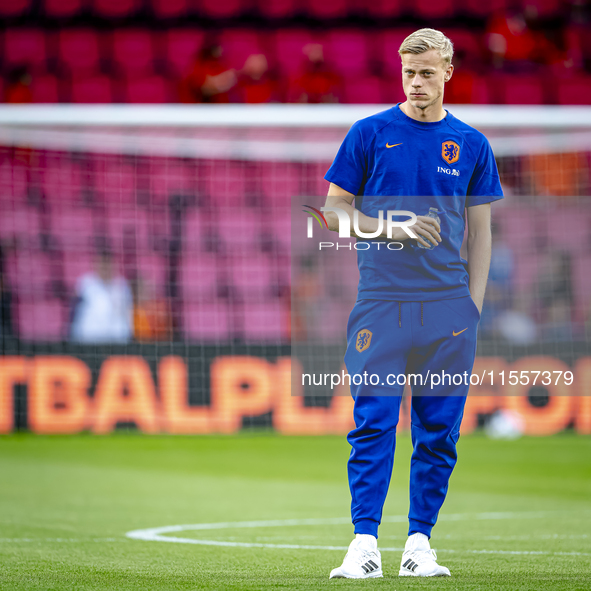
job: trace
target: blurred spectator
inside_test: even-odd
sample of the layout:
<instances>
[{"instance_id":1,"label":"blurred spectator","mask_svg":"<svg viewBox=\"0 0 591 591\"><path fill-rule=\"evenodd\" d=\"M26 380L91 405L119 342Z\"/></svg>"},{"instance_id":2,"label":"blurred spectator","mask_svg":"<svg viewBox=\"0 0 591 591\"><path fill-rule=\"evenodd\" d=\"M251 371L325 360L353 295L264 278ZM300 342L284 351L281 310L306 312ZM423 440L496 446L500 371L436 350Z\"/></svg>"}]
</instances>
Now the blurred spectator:
<instances>
[{"instance_id":1,"label":"blurred spectator","mask_svg":"<svg viewBox=\"0 0 591 591\"><path fill-rule=\"evenodd\" d=\"M5 261L2 246L0 243L0 354L4 354L4 340L12 336L13 336L12 315L12 295L8 285L4 282L5 272Z\"/></svg>"},{"instance_id":2,"label":"blurred spectator","mask_svg":"<svg viewBox=\"0 0 591 591\"><path fill-rule=\"evenodd\" d=\"M230 103L228 92L237 84L237 76L235 70L228 67L222 58L223 48L217 43L208 43L198 53L190 73L180 82L180 103Z\"/></svg>"},{"instance_id":3,"label":"blurred spectator","mask_svg":"<svg viewBox=\"0 0 591 591\"><path fill-rule=\"evenodd\" d=\"M135 340L142 342L157 341L168 341L172 340L172 334L171 319L167 300L160 298L154 297L153 290L140 278L135 282L134 289L134 312L133 316L134 326L134 334Z\"/></svg>"},{"instance_id":4,"label":"blurred spectator","mask_svg":"<svg viewBox=\"0 0 591 591\"><path fill-rule=\"evenodd\" d=\"M572 315L573 293L573 285L571 255L565 251L549 251L546 259L534 288L534 292L537 296L536 307L543 336L549 340L571 340L573 335Z\"/></svg>"},{"instance_id":5,"label":"blurred spectator","mask_svg":"<svg viewBox=\"0 0 591 591\"><path fill-rule=\"evenodd\" d=\"M277 82L269 72L268 63L266 56L262 54L253 54L248 57L243 68L239 73L237 90L238 98L238 102L247 103L259 103L278 102L280 97L278 95L278 86Z\"/></svg>"},{"instance_id":6,"label":"blurred spectator","mask_svg":"<svg viewBox=\"0 0 591 591\"><path fill-rule=\"evenodd\" d=\"M14 104L33 103L31 88L32 77L26 66L21 66L12 70L7 77L7 83L4 94L4 102Z\"/></svg>"},{"instance_id":7,"label":"blurred spectator","mask_svg":"<svg viewBox=\"0 0 591 591\"><path fill-rule=\"evenodd\" d=\"M342 82L340 76L329 68L324 61L323 47L319 44L308 44L302 49L306 57L301 73L294 82L291 93L293 102L308 103L335 103L339 102L340 87Z\"/></svg>"},{"instance_id":8,"label":"blurred spectator","mask_svg":"<svg viewBox=\"0 0 591 591\"><path fill-rule=\"evenodd\" d=\"M126 343L130 341L132 336L132 326L133 304L131 291L127 282L123 277L114 275L113 262L110 253L103 251L97 257L96 271L83 275L78 281L76 289L76 298L71 331L71 336L74 341L89 343L107 343L111 342Z\"/></svg>"},{"instance_id":9,"label":"blurred spectator","mask_svg":"<svg viewBox=\"0 0 591 591\"><path fill-rule=\"evenodd\" d=\"M324 291L324 283L321 279L317 260L312 256L302 258L292 286L291 294L292 300L291 310L293 315L291 321L292 339L303 342L312 337L315 327L322 323L318 317L319 304L326 295Z\"/></svg>"},{"instance_id":10,"label":"blurred spectator","mask_svg":"<svg viewBox=\"0 0 591 591\"><path fill-rule=\"evenodd\" d=\"M526 345L534 343L538 337L538 329L536 323L527 313L522 310L522 306L518 303L514 309L502 310L496 317L494 323L494 334L515 345Z\"/></svg>"},{"instance_id":11,"label":"blurred spectator","mask_svg":"<svg viewBox=\"0 0 591 591\"><path fill-rule=\"evenodd\" d=\"M493 331L496 319L502 312L512 308L513 278L515 263L515 257L512 249L504 239L501 227L496 224L492 224L492 241L491 260L486 291L486 304L483 308L480 324L481 329L484 333Z\"/></svg>"},{"instance_id":12,"label":"blurred spectator","mask_svg":"<svg viewBox=\"0 0 591 591\"><path fill-rule=\"evenodd\" d=\"M556 59L557 48L547 40L543 33L531 30L522 11L518 10L512 10L502 14L497 14L492 16L487 26L487 43L493 57L493 65L514 71L531 70L533 65L537 63L550 63Z\"/></svg>"}]
</instances>

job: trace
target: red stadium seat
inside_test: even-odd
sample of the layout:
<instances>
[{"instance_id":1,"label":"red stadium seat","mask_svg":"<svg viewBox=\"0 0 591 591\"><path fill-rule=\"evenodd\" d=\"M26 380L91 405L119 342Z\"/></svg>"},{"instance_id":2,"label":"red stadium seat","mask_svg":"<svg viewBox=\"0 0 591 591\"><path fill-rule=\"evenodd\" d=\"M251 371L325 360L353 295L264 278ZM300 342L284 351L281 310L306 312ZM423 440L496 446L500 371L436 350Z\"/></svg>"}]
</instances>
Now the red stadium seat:
<instances>
[{"instance_id":1,"label":"red stadium seat","mask_svg":"<svg viewBox=\"0 0 591 591\"><path fill-rule=\"evenodd\" d=\"M260 14L267 19L279 19L292 17L295 13L297 4L296 0L258 0L257 4Z\"/></svg>"},{"instance_id":2,"label":"red stadium seat","mask_svg":"<svg viewBox=\"0 0 591 591\"><path fill-rule=\"evenodd\" d=\"M3 62L6 69L21 65L25 65L32 68L44 66L46 61L46 40L44 31L39 29L23 28L8 28L4 34L4 43Z\"/></svg>"},{"instance_id":3,"label":"red stadium seat","mask_svg":"<svg viewBox=\"0 0 591 591\"><path fill-rule=\"evenodd\" d=\"M256 31L247 29L228 29L222 33L219 40L223 50L223 57L225 62L231 67L238 69L243 67L246 60L250 55L264 53Z\"/></svg>"},{"instance_id":4,"label":"red stadium seat","mask_svg":"<svg viewBox=\"0 0 591 591\"><path fill-rule=\"evenodd\" d=\"M130 76L136 76L148 74L152 73L154 58L154 50L150 31L141 29L122 29L113 31L112 38L112 60L118 70Z\"/></svg>"},{"instance_id":5,"label":"red stadium seat","mask_svg":"<svg viewBox=\"0 0 591 591\"><path fill-rule=\"evenodd\" d=\"M376 55L382 62L385 75L393 76L399 80L400 79L402 69L400 56L398 52L400 46L404 40L414 30L410 29L393 29L384 31L380 34L377 34L375 39L376 45Z\"/></svg>"},{"instance_id":6,"label":"red stadium seat","mask_svg":"<svg viewBox=\"0 0 591 591\"><path fill-rule=\"evenodd\" d=\"M308 44L314 41L314 38L309 30L303 29L284 29L278 31L273 35L274 45L274 50L271 54L276 61L281 75L285 77L297 74L301 70L304 60L303 48Z\"/></svg>"},{"instance_id":7,"label":"red stadium seat","mask_svg":"<svg viewBox=\"0 0 591 591\"><path fill-rule=\"evenodd\" d=\"M42 188L48 203L59 205L66 203L76 204L80 205L80 198L83 180L80 167L68 156L53 152L46 154L42 170Z\"/></svg>"},{"instance_id":8,"label":"red stadium seat","mask_svg":"<svg viewBox=\"0 0 591 591\"><path fill-rule=\"evenodd\" d=\"M31 86L32 99L34 103L56 103L60 102L61 94L59 88L59 82L57 77L51 74L34 74Z\"/></svg>"},{"instance_id":9,"label":"red stadium seat","mask_svg":"<svg viewBox=\"0 0 591 591\"><path fill-rule=\"evenodd\" d=\"M149 216L146 212L136 207L124 207L118 208L107 207L105 211L105 227L107 242L116 253L144 253L150 251L151 239L151 230Z\"/></svg>"},{"instance_id":10,"label":"red stadium seat","mask_svg":"<svg viewBox=\"0 0 591 591\"><path fill-rule=\"evenodd\" d=\"M20 302L18 309L18 330L20 338L26 341L58 341L63 340L66 336L67 329L66 322L67 315L64 307L60 301L55 299L44 299L36 302L24 301Z\"/></svg>"},{"instance_id":11,"label":"red stadium seat","mask_svg":"<svg viewBox=\"0 0 591 591\"><path fill-rule=\"evenodd\" d=\"M199 0L197 4L198 11L202 15L212 19L235 18L240 16L242 13L244 4L243 0Z\"/></svg>"},{"instance_id":12,"label":"red stadium seat","mask_svg":"<svg viewBox=\"0 0 591 591\"><path fill-rule=\"evenodd\" d=\"M18 17L23 15L27 13L30 9L32 4L32 0L0 0L0 17L7 18L14 17Z\"/></svg>"},{"instance_id":13,"label":"red stadium seat","mask_svg":"<svg viewBox=\"0 0 591 591\"><path fill-rule=\"evenodd\" d=\"M327 19L346 18L348 11L348 0L324 0L320 1L316 0L307 0L305 4L305 10L308 16L321 20Z\"/></svg>"},{"instance_id":14,"label":"red stadium seat","mask_svg":"<svg viewBox=\"0 0 591 591\"><path fill-rule=\"evenodd\" d=\"M184 256L181 263L180 278L182 298L185 303L206 302L214 301L217 296L218 282L217 276L219 264L215 256L202 253L197 256Z\"/></svg>"},{"instance_id":15,"label":"red stadium seat","mask_svg":"<svg viewBox=\"0 0 591 591\"><path fill-rule=\"evenodd\" d=\"M151 76L138 78L131 78L124 83L124 98L125 102L138 104L145 103L156 104L173 102L174 93L172 83L168 80L160 76L155 75Z\"/></svg>"},{"instance_id":16,"label":"red stadium seat","mask_svg":"<svg viewBox=\"0 0 591 591\"><path fill-rule=\"evenodd\" d=\"M244 164L218 160L213 160L204 166L203 172L205 189L209 197L209 200L218 207L223 206L235 206L243 204L245 200L246 181Z\"/></svg>"},{"instance_id":17,"label":"red stadium seat","mask_svg":"<svg viewBox=\"0 0 591 591\"><path fill-rule=\"evenodd\" d=\"M491 83L497 88L497 92L500 92L500 102L503 104L517 105L522 104L527 105L544 104L544 90L543 83L540 77L519 75L513 76L507 76L491 78Z\"/></svg>"},{"instance_id":18,"label":"red stadium seat","mask_svg":"<svg viewBox=\"0 0 591 591\"><path fill-rule=\"evenodd\" d=\"M189 209L183 219L184 226L182 234L184 250L189 259L203 250L205 246L205 237L208 227L208 219L202 212L196 209Z\"/></svg>"},{"instance_id":19,"label":"red stadium seat","mask_svg":"<svg viewBox=\"0 0 591 591\"><path fill-rule=\"evenodd\" d=\"M589 245L587 241L591 227L591 217L587 214L585 210L566 206L553 208L548 210L547 215L547 219L548 239L553 249L566 250L574 254L579 253L583 253L588 250ZM577 236L577 240L572 238Z\"/></svg>"},{"instance_id":20,"label":"red stadium seat","mask_svg":"<svg viewBox=\"0 0 591 591\"><path fill-rule=\"evenodd\" d=\"M412 11L414 15L426 20L442 18L449 18L453 16L454 12L454 6L458 3L453 0L439 0L435 2L432 0L416 0L412 6Z\"/></svg>"},{"instance_id":21,"label":"red stadium seat","mask_svg":"<svg viewBox=\"0 0 591 591\"><path fill-rule=\"evenodd\" d=\"M209 342L213 341L226 342L234 333L234 323L226 303L219 300L213 303L205 304L184 303L184 327L186 337L190 340L198 342Z\"/></svg>"},{"instance_id":22,"label":"red stadium seat","mask_svg":"<svg viewBox=\"0 0 591 591\"><path fill-rule=\"evenodd\" d=\"M385 104L395 104L406 100L402 87L401 72L400 70L397 75L392 77L387 77L382 80L382 99Z\"/></svg>"},{"instance_id":23,"label":"red stadium seat","mask_svg":"<svg viewBox=\"0 0 591 591\"><path fill-rule=\"evenodd\" d=\"M135 168L132 164L122 161L116 157L112 157L105 155L99 155L94 160L94 170L93 181L95 190L107 207L116 212L123 208L136 205L136 195L137 197Z\"/></svg>"},{"instance_id":24,"label":"red stadium seat","mask_svg":"<svg viewBox=\"0 0 591 591\"><path fill-rule=\"evenodd\" d=\"M191 4L190 0L151 0L152 11L157 19L167 19L183 17L187 15L191 12Z\"/></svg>"},{"instance_id":25,"label":"red stadium seat","mask_svg":"<svg viewBox=\"0 0 591 591\"><path fill-rule=\"evenodd\" d=\"M508 7L512 4L511 0L490 0L487 2L482 2L482 0L457 0L456 9L459 14L465 14L470 16L474 16L482 18L487 18L492 14L505 12Z\"/></svg>"},{"instance_id":26,"label":"red stadium seat","mask_svg":"<svg viewBox=\"0 0 591 591\"><path fill-rule=\"evenodd\" d=\"M184 76L189 73L195 57L197 53L202 47L205 34L202 29L184 28L182 29L170 29L164 33L164 50L167 61L171 68L171 74L178 76Z\"/></svg>"},{"instance_id":27,"label":"red stadium seat","mask_svg":"<svg viewBox=\"0 0 591 591\"><path fill-rule=\"evenodd\" d=\"M375 76L367 76L363 77L357 77L345 80L343 93L345 103L356 104L380 104L383 102L382 91L383 84L381 79Z\"/></svg>"},{"instance_id":28,"label":"red stadium seat","mask_svg":"<svg viewBox=\"0 0 591 591\"><path fill-rule=\"evenodd\" d=\"M580 74L574 77L559 79L561 78L555 78L555 88L557 91L557 103L564 105L589 105L589 98L591 95L591 76Z\"/></svg>"},{"instance_id":29,"label":"red stadium seat","mask_svg":"<svg viewBox=\"0 0 591 591\"><path fill-rule=\"evenodd\" d=\"M195 175L195 169L184 162L176 159L155 158L150 161L149 175L150 189L152 194L155 199L160 201L167 200L170 196L175 194L188 195L194 195L196 191L196 187L197 179Z\"/></svg>"},{"instance_id":30,"label":"red stadium seat","mask_svg":"<svg viewBox=\"0 0 591 591\"><path fill-rule=\"evenodd\" d=\"M447 104L489 104L491 101L489 92L487 79L477 75L469 70L460 69L455 71L450 81L445 86L444 102Z\"/></svg>"},{"instance_id":31,"label":"red stadium seat","mask_svg":"<svg viewBox=\"0 0 591 591\"><path fill-rule=\"evenodd\" d=\"M548 18L560 15L566 5L571 3L566 3L561 0L520 0L523 7L528 9L529 12L535 12L535 15L540 18Z\"/></svg>"},{"instance_id":32,"label":"red stadium seat","mask_svg":"<svg viewBox=\"0 0 591 591\"><path fill-rule=\"evenodd\" d=\"M261 303L256 303L244 304L241 308L244 331L244 339L248 342L277 342L289 340L289 318L286 306L281 300L274 299Z\"/></svg>"},{"instance_id":33,"label":"red stadium seat","mask_svg":"<svg viewBox=\"0 0 591 591\"><path fill-rule=\"evenodd\" d=\"M269 205L272 207L285 207L289 208L293 197L301 194L301 182L302 174L301 167L295 164L278 162L274 163L268 162L261 162L259 172L261 176L261 186L262 194L265 200L265 205Z\"/></svg>"},{"instance_id":34,"label":"red stadium seat","mask_svg":"<svg viewBox=\"0 0 591 591\"><path fill-rule=\"evenodd\" d=\"M18 296L20 298L31 298L42 299L48 293L52 277L50 271L50 260L44 253L26 248L7 258L7 269L6 270L10 286Z\"/></svg>"},{"instance_id":35,"label":"red stadium seat","mask_svg":"<svg viewBox=\"0 0 591 591\"><path fill-rule=\"evenodd\" d=\"M91 210L86 208L66 206L59 207L54 207L51 209L50 228L52 234L63 248L69 250L89 251L93 245L92 241L94 233L93 224L93 215Z\"/></svg>"},{"instance_id":36,"label":"red stadium seat","mask_svg":"<svg viewBox=\"0 0 591 591\"><path fill-rule=\"evenodd\" d=\"M334 30L326 35L324 42L324 55L326 63L333 69L343 76L355 76L367 74L368 66L368 51L365 32L357 30Z\"/></svg>"},{"instance_id":37,"label":"red stadium seat","mask_svg":"<svg viewBox=\"0 0 591 591\"><path fill-rule=\"evenodd\" d=\"M43 8L46 15L52 18L69 18L81 13L83 9L83 0L43 0Z\"/></svg>"},{"instance_id":38,"label":"red stadium seat","mask_svg":"<svg viewBox=\"0 0 591 591\"><path fill-rule=\"evenodd\" d=\"M476 69L482 66L482 62L486 59L485 52L482 42L482 37L468 29L448 28L446 27L443 31L452 41L454 48L454 55L456 58L461 58L461 69L472 66Z\"/></svg>"},{"instance_id":39,"label":"red stadium seat","mask_svg":"<svg viewBox=\"0 0 591 591\"><path fill-rule=\"evenodd\" d=\"M377 20L399 16L402 14L404 5L402 0L374 0L371 2L366 2L363 0L351 0L351 9L354 13L368 16Z\"/></svg>"},{"instance_id":40,"label":"red stadium seat","mask_svg":"<svg viewBox=\"0 0 591 591\"><path fill-rule=\"evenodd\" d=\"M58 33L58 56L61 65L65 66L72 73L76 75L91 73L99 70L101 56L98 32L90 29L64 29Z\"/></svg>"},{"instance_id":41,"label":"red stadium seat","mask_svg":"<svg viewBox=\"0 0 591 591\"><path fill-rule=\"evenodd\" d=\"M76 78L72 81L70 90L71 92L71 101L74 103L112 103L114 98L112 79L104 75L96 75L82 78Z\"/></svg>"},{"instance_id":42,"label":"red stadium seat","mask_svg":"<svg viewBox=\"0 0 591 591\"><path fill-rule=\"evenodd\" d=\"M7 201L11 206L13 202L15 203L23 203L26 201L28 192L28 174L26 166L23 163L7 158L0 165L0 202Z\"/></svg>"},{"instance_id":43,"label":"red stadium seat","mask_svg":"<svg viewBox=\"0 0 591 591\"><path fill-rule=\"evenodd\" d=\"M109 19L125 18L131 16L138 11L142 4L140 0L92 0L92 4L93 12L99 16Z\"/></svg>"},{"instance_id":44,"label":"red stadium seat","mask_svg":"<svg viewBox=\"0 0 591 591\"><path fill-rule=\"evenodd\" d=\"M291 212L290 207L276 210L271 220L271 225L275 242L279 245L280 250L286 253L291 253L291 244L292 246L291 235L292 231Z\"/></svg>"},{"instance_id":45,"label":"red stadium seat","mask_svg":"<svg viewBox=\"0 0 591 591\"><path fill-rule=\"evenodd\" d=\"M261 226L260 213L244 208L232 208L225 207L217 209L218 218L215 227L224 251L230 254L235 255L243 251L250 252L256 251L260 244L261 234L262 230Z\"/></svg>"},{"instance_id":46,"label":"red stadium seat","mask_svg":"<svg viewBox=\"0 0 591 591\"><path fill-rule=\"evenodd\" d=\"M227 263L226 269L233 296L242 301L259 301L271 297L273 289L277 282L271 261L262 255L256 257L251 255L246 257L237 256L237 258L231 258Z\"/></svg>"},{"instance_id":47,"label":"red stadium seat","mask_svg":"<svg viewBox=\"0 0 591 591\"><path fill-rule=\"evenodd\" d=\"M36 207L31 207L19 204L9 204L0 204L0 239L5 240L17 239L19 244L31 246L37 244L41 228L39 211Z\"/></svg>"}]
</instances>

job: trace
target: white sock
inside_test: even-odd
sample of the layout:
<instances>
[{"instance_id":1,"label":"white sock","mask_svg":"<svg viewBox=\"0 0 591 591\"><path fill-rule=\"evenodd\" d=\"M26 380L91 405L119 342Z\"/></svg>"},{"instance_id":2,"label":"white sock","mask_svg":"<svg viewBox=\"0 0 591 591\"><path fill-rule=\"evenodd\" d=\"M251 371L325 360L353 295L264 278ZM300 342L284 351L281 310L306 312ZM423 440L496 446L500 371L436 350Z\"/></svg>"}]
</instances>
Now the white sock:
<instances>
[{"instance_id":1,"label":"white sock","mask_svg":"<svg viewBox=\"0 0 591 591\"><path fill-rule=\"evenodd\" d=\"M356 540L357 540L364 545L368 546L374 549L377 549L377 539L373 535L367 534L356 534Z\"/></svg>"},{"instance_id":2,"label":"white sock","mask_svg":"<svg viewBox=\"0 0 591 591\"><path fill-rule=\"evenodd\" d=\"M430 550L429 538L425 534L416 532L416 533L411 535L407 540L405 547L406 550Z\"/></svg>"}]
</instances>

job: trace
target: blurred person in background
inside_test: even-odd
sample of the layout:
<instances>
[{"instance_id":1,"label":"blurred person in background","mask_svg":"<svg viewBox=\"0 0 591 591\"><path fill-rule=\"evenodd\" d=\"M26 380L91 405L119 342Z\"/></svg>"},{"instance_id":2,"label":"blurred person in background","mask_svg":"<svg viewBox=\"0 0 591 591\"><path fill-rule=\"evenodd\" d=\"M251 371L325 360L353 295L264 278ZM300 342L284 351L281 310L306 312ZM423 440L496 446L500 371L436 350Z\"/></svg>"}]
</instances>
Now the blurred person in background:
<instances>
[{"instance_id":1,"label":"blurred person in background","mask_svg":"<svg viewBox=\"0 0 591 591\"><path fill-rule=\"evenodd\" d=\"M486 304L483 308L480 321L480 328L483 334L491 333L497 317L505 311L511 309L514 286L513 281L515 262L515 257L512 249L505 240L502 233L502 228L494 224L491 228L492 243L491 252L491 260L487 285L486 298Z\"/></svg>"},{"instance_id":2,"label":"blurred person in background","mask_svg":"<svg viewBox=\"0 0 591 591\"><path fill-rule=\"evenodd\" d=\"M10 290L5 281L5 270L6 268L4 256L4 252L2 244L0 242L0 354L4 355L5 350L4 341L13 336L12 315L12 295Z\"/></svg>"},{"instance_id":3,"label":"blurred person in background","mask_svg":"<svg viewBox=\"0 0 591 591\"><path fill-rule=\"evenodd\" d=\"M264 54L253 54L248 57L243 68L238 74L237 95L237 102L251 104L278 102L280 101L278 82L269 69L267 58Z\"/></svg>"},{"instance_id":4,"label":"blurred person in background","mask_svg":"<svg viewBox=\"0 0 591 591\"><path fill-rule=\"evenodd\" d=\"M11 71L7 77L7 82L3 97L5 103L14 104L25 104L34 102L31 90L32 77L26 66L19 66Z\"/></svg>"},{"instance_id":5,"label":"blurred person in background","mask_svg":"<svg viewBox=\"0 0 591 591\"><path fill-rule=\"evenodd\" d=\"M96 271L85 274L77 282L71 334L72 340L82 343L127 343L131 341L133 330L133 303L132 294L127 281L122 277L114 273L112 255L106 250L102 250L97 256L96 263Z\"/></svg>"},{"instance_id":6,"label":"blurred person in background","mask_svg":"<svg viewBox=\"0 0 591 591\"><path fill-rule=\"evenodd\" d=\"M323 48L321 44L312 43L305 46L303 50L305 57L301 72L294 81L290 94L293 102L306 103L339 103L340 86L342 82L340 76L325 63Z\"/></svg>"},{"instance_id":7,"label":"blurred person in background","mask_svg":"<svg viewBox=\"0 0 591 591\"><path fill-rule=\"evenodd\" d=\"M230 103L229 92L237 83L237 74L235 70L227 65L222 58L223 48L218 42L210 41L198 52L190 72L180 83L180 103Z\"/></svg>"},{"instance_id":8,"label":"blurred person in background","mask_svg":"<svg viewBox=\"0 0 591 591\"><path fill-rule=\"evenodd\" d=\"M161 341L168 341L172 340L172 333L171 316L167 299L156 297L152 288L140 277L133 283L134 308L133 319L135 340L140 342Z\"/></svg>"},{"instance_id":9,"label":"blurred person in background","mask_svg":"<svg viewBox=\"0 0 591 591\"><path fill-rule=\"evenodd\" d=\"M509 71L531 71L536 69L536 65L551 63L557 59L558 48L546 38L543 32L532 30L523 11L519 9L512 9L504 13L493 14L489 20L486 32L487 45L493 56L493 65L498 68L502 68Z\"/></svg>"},{"instance_id":10,"label":"blurred person in background","mask_svg":"<svg viewBox=\"0 0 591 591\"><path fill-rule=\"evenodd\" d=\"M556 341L573 340L572 308L573 304L573 282L571 256L567 251L552 251L548 252L533 291L537 296L534 305L536 309L542 335L545 340Z\"/></svg>"}]
</instances>

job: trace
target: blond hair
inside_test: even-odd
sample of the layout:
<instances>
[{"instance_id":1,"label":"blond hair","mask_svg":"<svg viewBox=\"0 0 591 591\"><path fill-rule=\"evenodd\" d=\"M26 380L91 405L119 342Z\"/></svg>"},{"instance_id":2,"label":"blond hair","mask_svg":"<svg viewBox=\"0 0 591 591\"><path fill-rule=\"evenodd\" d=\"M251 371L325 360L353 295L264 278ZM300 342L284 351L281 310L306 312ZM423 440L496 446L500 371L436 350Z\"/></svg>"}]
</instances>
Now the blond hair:
<instances>
[{"instance_id":1,"label":"blond hair","mask_svg":"<svg viewBox=\"0 0 591 591\"><path fill-rule=\"evenodd\" d=\"M399 54L420 54L434 49L439 52L444 62L450 65L453 55L453 45L450 39L441 32L437 30L428 28L424 28L414 32L404 39L399 49Z\"/></svg>"}]
</instances>

